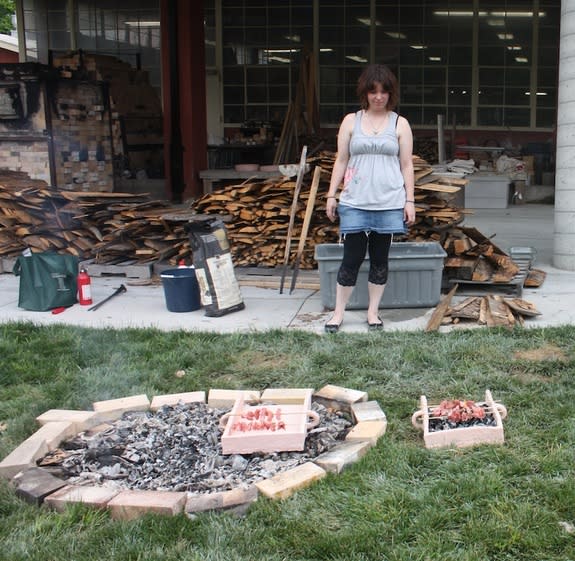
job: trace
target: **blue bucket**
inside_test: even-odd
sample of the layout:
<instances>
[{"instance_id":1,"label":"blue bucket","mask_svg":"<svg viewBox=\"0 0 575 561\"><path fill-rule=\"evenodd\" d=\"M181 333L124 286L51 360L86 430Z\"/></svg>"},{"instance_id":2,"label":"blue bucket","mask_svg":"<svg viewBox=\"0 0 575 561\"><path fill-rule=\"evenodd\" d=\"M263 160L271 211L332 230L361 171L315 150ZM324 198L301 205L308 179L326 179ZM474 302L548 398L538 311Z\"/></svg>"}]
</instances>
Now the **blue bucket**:
<instances>
[{"instance_id":1,"label":"blue bucket","mask_svg":"<svg viewBox=\"0 0 575 561\"><path fill-rule=\"evenodd\" d=\"M176 268L174 269L168 269L162 272L161 275L167 309L171 312L188 312L197 310L201 308L200 292L194 268Z\"/></svg>"}]
</instances>

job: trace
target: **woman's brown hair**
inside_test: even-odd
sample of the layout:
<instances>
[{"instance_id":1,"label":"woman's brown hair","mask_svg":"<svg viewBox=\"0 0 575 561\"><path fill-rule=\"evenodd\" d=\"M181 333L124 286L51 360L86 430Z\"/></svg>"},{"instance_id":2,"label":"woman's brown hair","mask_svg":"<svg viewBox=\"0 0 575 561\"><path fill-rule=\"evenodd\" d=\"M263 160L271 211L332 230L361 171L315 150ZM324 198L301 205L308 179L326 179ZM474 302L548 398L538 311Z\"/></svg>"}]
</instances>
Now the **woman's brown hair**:
<instances>
[{"instance_id":1,"label":"woman's brown hair","mask_svg":"<svg viewBox=\"0 0 575 561\"><path fill-rule=\"evenodd\" d=\"M368 105L367 94L375 89L376 85L380 84L385 92L389 93L389 100L387 105L387 109L393 111L397 106L399 99L399 89L396 77L387 66L379 64L375 64L369 66L363 71L358 80L357 89L357 93L362 109L368 109Z\"/></svg>"}]
</instances>

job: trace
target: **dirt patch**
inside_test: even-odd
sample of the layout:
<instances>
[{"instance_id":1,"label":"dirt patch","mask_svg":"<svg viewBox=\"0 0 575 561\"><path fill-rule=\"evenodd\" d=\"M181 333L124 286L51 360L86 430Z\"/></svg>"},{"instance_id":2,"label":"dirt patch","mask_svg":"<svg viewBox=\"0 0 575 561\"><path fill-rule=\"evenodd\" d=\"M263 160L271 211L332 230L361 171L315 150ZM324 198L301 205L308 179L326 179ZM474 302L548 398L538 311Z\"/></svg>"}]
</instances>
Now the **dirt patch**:
<instances>
[{"instance_id":1,"label":"dirt patch","mask_svg":"<svg viewBox=\"0 0 575 561\"><path fill-rule=\"evenodd\" d=\"M567 362L568 359L564 352L558 346L549 344L539 348L521 351L516 351L512 357L516 360L524 360L536 362L550 361Z\"/></svg>"},{"instance_id":2,"label":"dirt patch","mask_svg":"<svg viewBox=\"0 0 575 561\"><path fill-rule=\"evenodd\" d=\"M262 351L247 350L237 355L235 362L242 365L248 365L253 370L261 370L270 371L270 370L289 366L289 365L293 358L288 355L274 354L268 354Z\"/></svg>"}]
</instances>

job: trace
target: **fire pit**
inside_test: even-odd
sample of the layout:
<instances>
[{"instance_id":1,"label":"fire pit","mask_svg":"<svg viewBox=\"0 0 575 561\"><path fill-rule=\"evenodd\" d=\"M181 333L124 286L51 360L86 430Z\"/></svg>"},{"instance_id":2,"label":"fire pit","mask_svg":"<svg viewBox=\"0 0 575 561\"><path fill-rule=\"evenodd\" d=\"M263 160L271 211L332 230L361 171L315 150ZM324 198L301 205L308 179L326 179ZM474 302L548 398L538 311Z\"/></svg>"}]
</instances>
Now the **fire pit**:
<instances>
[{"instance_id":1,"label":"fire pit","mask_svg":"<svg viewBox=\"0 0 575 561\"><path fill-rule=\"evenodd\" d=\"M290 389L267 390L263 393L232 390L211 390L207 400L204 392L156 396L151 402L143 395L94 403L94 411L50 410L39 417L40 429L0 462L0 476L12 480L18 494L29 501L63 510L67 504L80 502L96 507L109 509L114 518L130 519L151 511L164 514L193 513L206 510L245 509L261 493L272 498L283 498L331 472L337 473L363 456L385 431L385 415L375 401L367 402L367 393L327 385L319 391Z\"/></svg>"}]
</instances>

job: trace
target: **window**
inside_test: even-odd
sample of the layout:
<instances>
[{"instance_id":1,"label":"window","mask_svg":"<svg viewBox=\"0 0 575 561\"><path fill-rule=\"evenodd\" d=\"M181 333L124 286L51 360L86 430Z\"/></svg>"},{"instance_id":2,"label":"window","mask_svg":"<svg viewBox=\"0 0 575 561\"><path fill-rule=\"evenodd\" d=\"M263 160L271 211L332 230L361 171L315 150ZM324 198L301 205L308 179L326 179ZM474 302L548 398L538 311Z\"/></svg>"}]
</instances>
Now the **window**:
<instances>
[{"instance_id":1,"label":"window","mask_svg":"<svg viewBox=\"0 0 575 561\"><path fill-rule=\"evenodd\" d=\"M48 53L79 49L111 55L130 63L134 67L144 68L149 72L150 83L159 90L161 82L160 67L160 41L159 0L132 0L119 3L112 0L79 0L74 3L73 13L69 14L69 0L24 0L23 7L27 59L48 63Z\"/></svg>"},{"instance_id":2,"label":"window","mask_svg":"<svg viewBox=\"0 0 575 561\"><path fill-rule=\"evenodd\" d=\"M531 74L533 66L533 56L532 47L535 27L531 0L523 1L481 2L478 17L478 105L477 126L518 127L530 125L530 108Z\"/></svg>"},{"instance_id":3,"label":"window","mask_svg":"<svg viewBox=\"0 0 575 561\"><path fill-rule=\"evenodd\" d=\"M339 123L343 115L349 112L357 111L359 107L356 92L357 77L370 59L370 2L365 0L345 0L341 1L319 0L319 27L318 31L320 50L318 57L319 63L319 84L320 116L321 122Z\"/></svg>"},{"instance_id":4,"label":"window","mask_svg":"<svg viewBox=\"0 0 575 561\"><path fill-rule=\"evenodd\" d=\"M228 124L239 125L250 121L282 124L289 104L295 97L302 56L312 52L313 7L311 2L304 0L287 0L281 3L255 0L222 0L222 34L224 121Z\"/></svg>"},{"instance_id":5,"label":"window","mask_svg":"<svg viewBox=\"0 0 575 561\"><path fill-rule=\"evenodd\" d=\"M295 92L302 53L315 45L322 126L336 126L345 113L357 110L356 81L365 64L372 62L389 64L400 81L400 110L414 126L436 127L438 114L444 115L445 122L460 127L497 127L548 128L554 126L556 111L560 0L316 0L287 0L281 3L264 0L221 0L222 9L224 106L224 120L228 126L248 120L282 119Z\"/></svg>"}]
</instances>

